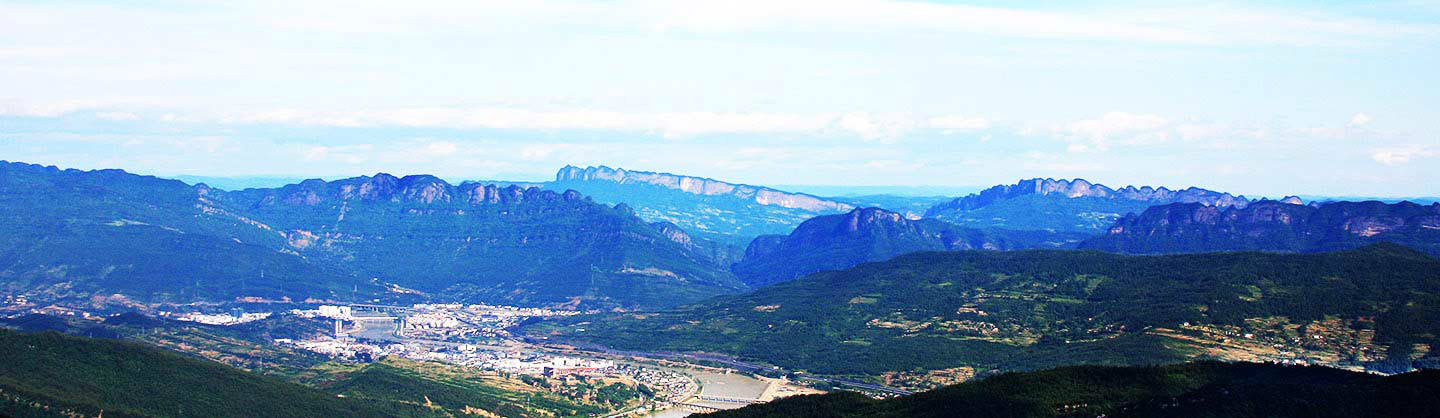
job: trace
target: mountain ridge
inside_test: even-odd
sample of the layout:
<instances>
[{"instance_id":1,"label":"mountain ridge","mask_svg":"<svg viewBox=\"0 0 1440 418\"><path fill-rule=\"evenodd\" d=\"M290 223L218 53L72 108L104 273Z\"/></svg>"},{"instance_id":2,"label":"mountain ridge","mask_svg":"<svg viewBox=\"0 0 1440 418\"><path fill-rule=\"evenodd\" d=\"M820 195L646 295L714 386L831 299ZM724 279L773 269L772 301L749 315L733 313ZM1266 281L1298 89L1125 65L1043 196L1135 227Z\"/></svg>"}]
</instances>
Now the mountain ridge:
<instances>
[{"instance_id":1,"label":"mountain ridge","mask_svg":"<svg viewBox=\"0 0 1440 418\"><path fill-rule=\"evenodd\" d=\"M1353 248L1377 242L1388 241L1404 244L1440 257L1440 203L1425 206L1409 202L1387 203L1377 201L1316 203L1309 205L1295 204L1293 200L1261 200L1244 207L1217 208L1196 203L1177 203L1153 206L1143 212L1122 217L1102 235L1081 242L1080 248L1143 254L1186 252L1256 250L1295 252L1315 252Z\"/></svg>"},{"instance_id":2,"label":"mountain ridge","mask_svg":"<svg viewBox=\"0 0 1440 418\"><path fill-rule=\"evenodd\" d=\"M937 205L927 212L925 216L934 216L942 211L951 209L968 210L981 208L1002 199L1028 194L1048 195L1057 194L1070 198L1083 197L1092 197L1143 201L1188 202L1200 202L1210 206L1244 206L1249 200L1243 197L1194 187L1173 191L1163 186L1159 187L1128 185L1120 189L1113 189L1100 183L1092 183L1084 179L1078 178L1072 180L1045 178L1034 178L1020 181L1012 185L998 185L979 192Z\"/></svg>"},{"instance_id":3,"label":"mountain ridge","mask_svg":"<svg viewBox=\"0 0 1440 418\"><path fill-rule=\"evenodd\" d=\"M172 297L237 296L246 288L268 289L267 297L332 299L358 286L379 290L379 281L462 299L534 305L632 306L674 303L745 289L715 254L699 249L701 242L676 228L649 224L624 208L598 204L577 192L466 183L456 186L430 175L395 176L383 173L330 181L312 179L274 189L249 189L231 192L115 170L79 171L19 163L0 164L0 204L11 216L0 227L0 290L44 293L31 296L84 297L83 292L117 291L134 296L146 280L119 280L136 274L176 276L166 286L186 290ZM74 249L89 246L102 250L89 254ZM82 293L69 290L74 284L86 284ZM127 247L121 240L148 243Z\"/></svg>"},{"instance_id":4,"label":"mountain ridge","mask_svg":"<svg viewBox=\"0 0 1440 418\"><path fill-rule=\"evenodd\" d=\"M709 178L657 172L629 170L601 165L582 168L568 164L556 173L556 182L601 180L619 183L641 183L655 185L701 195L726 195L753 201L758 204L814 211L845 211L853 209L852 205L804 193L788 192L768 187L726 182Z\"/></svg>"},{"instance_id":5,"label":"mountain ridge","mask_svg":"<svg viewBox=\"0 0 1440 418\"><path fill-rule=\"evenodd\" d=\"M1082 179L1068 180L1064 179L1034 178L1011 184L995 186L973 194L952 199L932 206L925 211L925 217L940 219L966 227L1099 233L1126 214L1140 212L1153 205L1178 201L1194 201L1223 206L1242 206L1249 201L1244 197L1192 187L1176 191L1165 188L1127 186L1118 190Z\"/></svg>"},{"instance_id":6,"label":"mountain ridge","mask_svg":"<svg viewBox=\"0 0 1440 418\"><path fill-rule=\"evenodd\" d=\"M744 257L732 266L732 271L752 286L762 286L803 276L817 271L844 269L864 262L881 261L907 253L919 251L947 251L976 249L995 250L1063 247L1067 239L1078 241L1079 237L1029 231L984 230L962 227L934 219L909 219L900 213L876 207L855 209L843 214L817 216L802 223L787 235L769 235L757 237L746 249Z\"/></svg>"}]
</instances>

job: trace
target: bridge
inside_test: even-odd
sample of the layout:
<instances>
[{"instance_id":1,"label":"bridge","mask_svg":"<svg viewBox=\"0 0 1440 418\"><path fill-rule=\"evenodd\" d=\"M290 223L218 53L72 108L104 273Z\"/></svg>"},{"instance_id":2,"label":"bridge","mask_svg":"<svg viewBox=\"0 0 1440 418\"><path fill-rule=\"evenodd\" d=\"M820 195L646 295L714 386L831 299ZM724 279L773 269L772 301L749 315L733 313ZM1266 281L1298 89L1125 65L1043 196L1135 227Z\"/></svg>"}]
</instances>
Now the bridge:
<instances>
[{"instance_id":1,"label":"bridge","mask_svg":"<svg viewBox=\"0 0 1440 418\"><path fill-rule=\"evenodd\" d=\"M697 413L707 413L721 411L722 409L718 407L686 402L678 404L686 411Z\"/></svg>"},{"instance_id":2,"label":"bridge","mask_svg":"<svg viewBox=\"0 0 1440 418\"><path fill-rule=\"evenodd\" d=\"M399 306L360 304L353 304L348 306L350 306L352 313L357 312L397 314L405 314L410 312L411 308Z\"/></svg>"}]
</instances>

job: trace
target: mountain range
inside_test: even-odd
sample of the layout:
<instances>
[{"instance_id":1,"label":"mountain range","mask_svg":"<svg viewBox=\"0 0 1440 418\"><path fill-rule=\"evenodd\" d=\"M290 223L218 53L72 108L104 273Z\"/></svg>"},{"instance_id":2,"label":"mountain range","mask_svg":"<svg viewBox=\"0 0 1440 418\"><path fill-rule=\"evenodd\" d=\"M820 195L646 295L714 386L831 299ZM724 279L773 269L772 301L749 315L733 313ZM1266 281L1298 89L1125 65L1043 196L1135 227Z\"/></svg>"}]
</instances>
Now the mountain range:
<instances>
[{"instance_id":1,"label":"mountain range","mask_svg":"<svg viewBox=\"0 0 1440 418\"><path fill-rule=\"evenodd\" d=\"M1251 250L1294 252L1314 252L1353 248L1377 242L1395 242L1440 257L1440 203L1424 206L1410 202L1386 203L1376 201L1356 202L1334 202L1300 205L1298 200L1261 200L1244 207L1219 207L1196 203L1178 203L1154 206L1141 213L1128 215L1118 221L1104 234L1084 241L1079 248L1141 254Z\"/></svg>"},{"instance_id":2,"label":"mountain range","mask_svg":"<svg viewBox=\"0 0 1440 418\"><path fill-rule=\"evenodd\" d=\"M746 288L714 257L681 230L640 220L628 207L597 204L576 192L465 183L457 186L430 176L395 177L385 174L332 181L312 180L273 189L251 189L229 192L113 170L85 171L0 162L0 206L8 215L0 233L0 276L7 291L37 299L78 298L116 293L143 300L176 302L242 297L344 299L359 291L391 290L386 294L443 293L452 300L501 302L531 305L604 306L653 306L693 301Z\"/></svg>"},{"instance_id":3,"label":"mountain range","mask_svg":"<svg viewBox=\"0 0 1440 418\"><path fill-rule=\"evenodd\" d=\"M934 219L908 219L900 213L872 207L856 209L844 214L818 216L802 223L787 235L767 235L758 237L747 247L744 257L732 266L732 271L749 285L757 287L792 279L819 271L844 269L864 262L881 261L903 254L920 251L944 251L978 249L993 250L1010 250L1032 248L1058 248L1073 245L1086 235L1028 231L986 230L961 227Z\"/></svg>"},{"instance_id":4,"label":"mountain range","mask_svg":"<svg viewBox=\"0 0 1440 418\"><path fill-rule=\"evenodd\" d=\"M1244 197L1192 187L1177 191L1164 188L1126 186L1120 189L1114 189L1082 179L1067 180L1037 179L1023 180L1013 185L1001 185L935 205L926 211L924 216L948 221L962 226L986 228L1001 228L1023 230L1048 230L1072 232L1100 232L1124 215L1133 212L1140 212L1153 205L1181 202L1195 202L1217 207L1244 206L1250 202Z\"/></svg>"}]
</instances>

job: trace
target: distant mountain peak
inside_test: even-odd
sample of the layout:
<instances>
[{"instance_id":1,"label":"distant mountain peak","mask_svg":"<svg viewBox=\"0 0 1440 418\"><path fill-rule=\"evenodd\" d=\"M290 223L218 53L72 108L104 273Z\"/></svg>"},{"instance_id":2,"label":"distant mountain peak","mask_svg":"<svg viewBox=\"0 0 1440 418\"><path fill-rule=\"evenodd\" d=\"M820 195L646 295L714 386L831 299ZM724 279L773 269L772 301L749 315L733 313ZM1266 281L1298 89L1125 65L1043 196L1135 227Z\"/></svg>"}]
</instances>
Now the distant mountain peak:
<instances>
[{"instance_id":1,"label":"distant mountain peak","mask_svg":"<svg viewBox=\"0 0 1440 418\"><path fill-rule=\"evenodd\" d=\"M1020 181L1012 185L998 185L974 194L962 197L934 206L925 214L928 218L947 211L960 210L972 210L987 206L996 202L1025 195L1058 195L1070 198L1091 197L1095 198L1116 199L1162 203L1197 202L1210 206L1244 206L1250 202L1243 196L1235 196L1228 193L1217 192L1192 186L1180 191L1173 191L1165 187L1139 186L1128 185L1119 189L1115 189L1080 178L1073 179L1034 178Z\"/></svg>"},{"instance_id":2,"label":"distant mountain peak","mask_svg":"<svg viewBox=\"0 0 1440 418\"><path fill-rule=\"evenodd\" d=\"M645 184L683 191L692 194L712 196L728 196L751 201L761 205L768 205L822 212L840 212L854 209L853 205L830 200L807 194L788 192L766 187L732 183L706 178L658 172L637 171L609 167L604 165L585 167L566 165L557 172L555 182L607 181L624 184Z\"/></svg>"}]
</instances>

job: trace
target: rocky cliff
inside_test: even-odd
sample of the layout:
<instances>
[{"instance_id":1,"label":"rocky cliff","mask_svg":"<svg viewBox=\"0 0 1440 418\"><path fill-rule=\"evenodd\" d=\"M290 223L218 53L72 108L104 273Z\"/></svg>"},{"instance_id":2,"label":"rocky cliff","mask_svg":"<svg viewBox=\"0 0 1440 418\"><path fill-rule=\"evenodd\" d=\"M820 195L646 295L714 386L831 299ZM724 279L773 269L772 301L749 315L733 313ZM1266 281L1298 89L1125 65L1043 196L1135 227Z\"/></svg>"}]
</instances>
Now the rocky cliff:
<instances>
[{"instance_id":1,"label":"rocky cliff","mask_svg":"<svg viewBox=\"0 0 1440 418\"><path fill-rule=\"evenodd\" d=\"M577 181L606 181L625 184L630 183L646 184L684 191L688 193L710 196L729 196L752 201L757 204L768 205L819 212L844 211L852 209L851 205L806 194L786 192L766 187L730 183L711 179L665 173L626 170L622 168L612 168L604 166L583 168L572 166L566 166L557 172L556 182Z\"/></svg>"}]
</instances>

